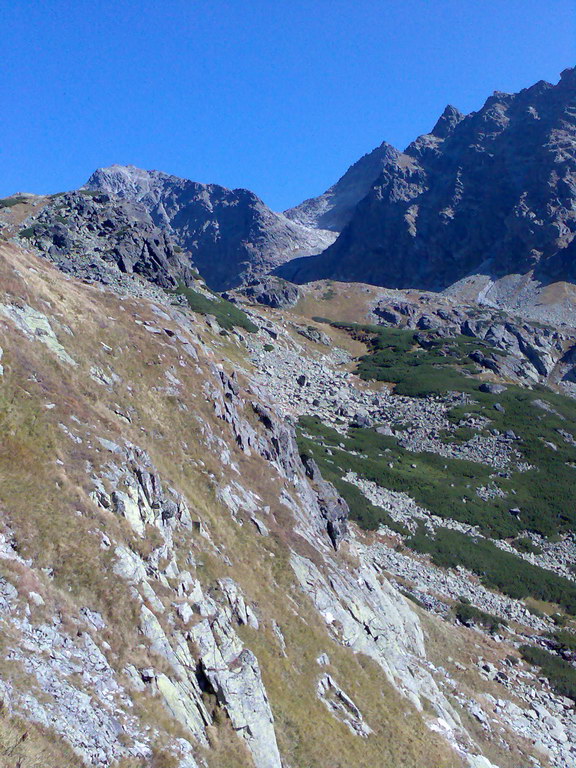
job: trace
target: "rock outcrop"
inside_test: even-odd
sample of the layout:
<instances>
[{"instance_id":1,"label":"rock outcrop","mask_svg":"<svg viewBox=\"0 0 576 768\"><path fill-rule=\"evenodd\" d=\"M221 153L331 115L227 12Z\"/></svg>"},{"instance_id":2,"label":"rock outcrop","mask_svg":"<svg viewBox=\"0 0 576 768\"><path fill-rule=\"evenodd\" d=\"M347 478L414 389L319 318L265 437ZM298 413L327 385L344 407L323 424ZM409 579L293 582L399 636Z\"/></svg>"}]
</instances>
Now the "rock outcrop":
<instances>
[{"instance_id":1,"label":"rock outcrop","mask_svg":"<svg viewBox=\"0 0 576 768\"><path fill-rule=\"evenodd\" d=\"M327 522L327 532L336 550L347 533L347 521L350 511L347 503L337 492L333 485L324 479L316 463L311 457L303 455L302 459L306 470L306 475L312 482L316 492L321 513Z\"/></svg>"},{"instance_id":2,"label":"rock outcrop","mask_svg":"<svg viewBox=\"0 0 576 768\"><path fill-rule=\"evenodd\" d=\"M285 280L270 275L266 275L244 286L240 289L239 293L244 296L250 301L274 308L287 308L296 304L299 298L299 292L297 286Z\"/></svg>"},{"instance_id":3,"label":"rock outcrop","mask_svg":"<svg viewBox=\"0 0 576 768\"><path fill-rule=\"evenodd\" d=\"M76 277L113 285L117 284L122 276L136 275L162 288L171 289L192 283L192 269L189 256L163 231L158 228L143 205L106 194L88 194L84 192L72 192L56 196L37 214L27 219L20 233L21 240L35 246L63 271Z\"/></svg>"},{"instance_id":4,"label":"rock outcrop","mask_svg":"<svg viewBox=\"0 0 576 768\"><path fill-rule=\"evenodd\" d=\"M474 351L471 358L489 372L521 383L571 381L576 334L570 327L562 328L526 321L491 308L460 303L452 297L446 298L429 293L412 293L409 297L401 298L391 295L380 298L371 308L371 313L377 324L391 327L412 329L426 332L415 336L416 343L428 344L431 338L450 339L460 335L481 340L490 345L492 351Z\"/></svg>"}]
</instances>

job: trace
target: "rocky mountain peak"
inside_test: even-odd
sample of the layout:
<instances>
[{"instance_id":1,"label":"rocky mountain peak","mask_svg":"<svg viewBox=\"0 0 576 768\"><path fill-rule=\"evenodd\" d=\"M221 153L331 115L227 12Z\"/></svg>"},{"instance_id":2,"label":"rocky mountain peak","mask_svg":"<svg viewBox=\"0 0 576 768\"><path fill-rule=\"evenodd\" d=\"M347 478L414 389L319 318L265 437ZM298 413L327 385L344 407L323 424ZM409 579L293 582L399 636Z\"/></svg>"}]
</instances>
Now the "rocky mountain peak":
<instances>
[{"instance_id":1,"label":"rocky mountain peak","mask_svg":"<svg viewBox=\"0 0 576 768\"><path fill-rule=\"evenodd\" d=\"M576 84L576 67L571 67L565 69L561 72L559 84L565 87L574 87Z\"/></svg>"},{"instance_id":2,"label":"rocky mountain peak","mask_svg":"<svg viewBox=\"0 0 576 768\"><path fill-rule=\"evenodd\" d=\"M465 115L452 105L447 105L444 111L430 133L439 138L446 138L453 130L456 125L464 119Z\"/></svg>"},{"instance_id":3,"label":"rocky mountain peak","mask_svg":"<svg viewBox=\"0 0 576 768\"><path fill-rule=\"evenodd\" d=\"M145 196L150 190L153 184L153 178L156 174L164 176L158 172L151 172L140 169L135 166L114 164L114 165L97 169L90 177L85 185L86 189L100 190L121 197L138 200Z\"/></svg>"},{"instance_id":4,"label":"rocky mountain peak","mask_svg":"<svg viewBox=\"0 0 576 768\"><path fill-rule=\"evenodd\" d=\"M368 192L388 162L395 160L400 153L390 144L384 142L379 146L365 155L352 165L340 179L324 193L318 197L309 199L297 206L286 211L285 215L291 219L305 225L336 232L340 232L351 217L356 206Z\"/></svg>"},{"instance_id":5,"label":"rocky mountain peak","mask_svg":"<svg viewBox=\"0 0 576 768\"><path fill-rule=\"evenodd\" d=\"M418 138L399 156L390 158L378 180L355 209L349 223L334 244L318 257L293 262L278 271L281 276L300 282L322 278L368 282L398 288L416 287L442 291L463 280L478 286L478 296L507 306L516 301L512 283L522 292L524 303L535 305L547 286L559 281L574 283L574 240L576 231L576 81L573 69L566 70L556 86L541 82L516 94L497 92L488 98L481 109L464 117L451 106L446 109L431 133Z\"/></svg>"},{"instance_id":6,"label":"rocky mountain peak","mask_svg":"<svg viewBox=\"0 0 576 768\"><path fill-rule=\"evenodd\" d=\"M156 225L168 233L180 247L187 251L209 286L217 290L225 290L250 281L297 256L319 253L334 240L333 236L302 225L274 212L251 191L244 189L231 190L216 184L203 184L157 171L147 171L130 166L114 166L96 170L86 183L86 189L104 191L141 204L146 208Z\"/></svg>"}]
</instances>

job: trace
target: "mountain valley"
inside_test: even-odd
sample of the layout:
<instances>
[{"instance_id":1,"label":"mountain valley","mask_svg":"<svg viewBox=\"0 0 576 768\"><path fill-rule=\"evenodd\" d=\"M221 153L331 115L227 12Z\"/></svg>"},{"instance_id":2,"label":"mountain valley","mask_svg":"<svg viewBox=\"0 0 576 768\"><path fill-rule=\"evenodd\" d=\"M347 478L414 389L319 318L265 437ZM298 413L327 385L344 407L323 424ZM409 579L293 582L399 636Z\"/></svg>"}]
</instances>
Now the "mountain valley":
<instances>
[{"instance_id":1,"label":"mountain valley","mask_svg":"<svg viewBox=\"0 0 576 768\"><path fill-rule=\"evenodd\" d=\"M77 190L49 195L17 193L0 204L0 768L478 768L564 768L576 764L576 516L573 491L576 468L576 330L572 255L576 204L574 70L566 70L557 86L541 82L517 95L496 94L471 116L448 107L432 131L401 153L385 143L358 161L325 194L277 214L252 193L120 165L99 169Z\"/></svg>"}]
</instances>

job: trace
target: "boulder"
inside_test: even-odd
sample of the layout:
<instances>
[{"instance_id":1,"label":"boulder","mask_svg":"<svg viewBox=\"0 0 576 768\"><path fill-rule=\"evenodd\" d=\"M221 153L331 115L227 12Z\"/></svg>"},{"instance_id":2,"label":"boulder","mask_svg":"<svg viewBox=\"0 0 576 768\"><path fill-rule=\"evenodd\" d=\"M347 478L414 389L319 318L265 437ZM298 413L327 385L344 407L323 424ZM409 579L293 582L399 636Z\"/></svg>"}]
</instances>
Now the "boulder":
<instances>
[{"instance_id":1,"label":"boulder","mask_svg":"<svg viewBox=\"0 0 576 768\"><path fill-rule=\"evenodd\" d=\"M506 391L506 387L500 384L495 383L491 382L484 382L479 386L479 391L486 393L498 395Z\"/></svg>"}]
</instances>

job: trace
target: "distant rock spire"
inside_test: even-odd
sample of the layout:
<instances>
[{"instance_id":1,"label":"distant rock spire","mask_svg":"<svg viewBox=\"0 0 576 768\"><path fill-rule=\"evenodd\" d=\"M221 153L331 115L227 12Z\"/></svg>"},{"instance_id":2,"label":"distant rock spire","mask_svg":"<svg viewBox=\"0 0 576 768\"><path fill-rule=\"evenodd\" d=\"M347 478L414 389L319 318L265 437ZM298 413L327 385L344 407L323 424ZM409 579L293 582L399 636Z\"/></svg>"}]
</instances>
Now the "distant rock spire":
<instances>
[{"instance_id":1,"label":"distant rock spire","mask_svg":"<svg viewBox=\"0 0 576 768\"><path fill-rule=\"evenodd\" d=\"M454 127L466 116L455 107L451 105L447 105L431 132L431 134L439 138L445 138L452 132Z\"/></svg>"}]
</instances>

